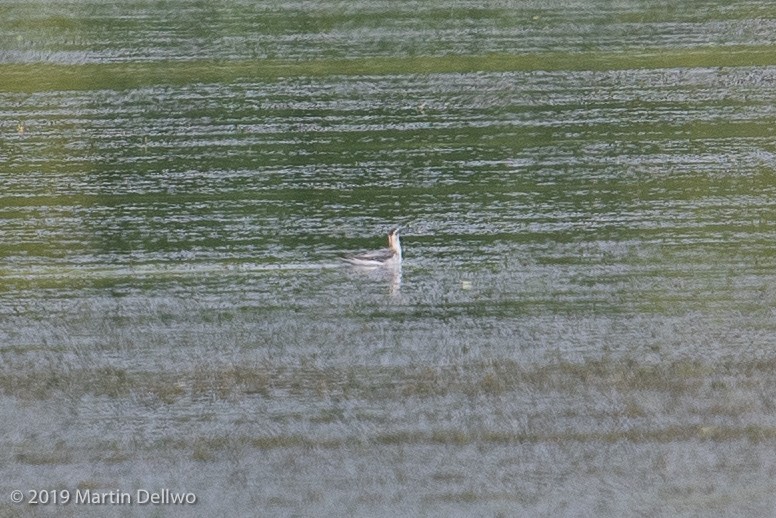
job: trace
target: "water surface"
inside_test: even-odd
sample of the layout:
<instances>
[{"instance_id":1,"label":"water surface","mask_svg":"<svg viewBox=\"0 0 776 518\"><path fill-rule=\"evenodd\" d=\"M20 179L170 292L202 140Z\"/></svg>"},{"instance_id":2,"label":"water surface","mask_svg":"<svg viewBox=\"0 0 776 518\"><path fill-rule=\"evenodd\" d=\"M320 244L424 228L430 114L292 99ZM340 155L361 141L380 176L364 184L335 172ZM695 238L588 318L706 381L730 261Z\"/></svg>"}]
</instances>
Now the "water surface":
<instances>
[{"instance_id":1,"label":"water surface","mask_svg":"<svg viewBox=\"0 0 776 518\"><path fill-rule=\"evenodd\" d=\"M168 489L198 494L197 513L291 515L616 515L769 514L773 508L773 343L776 212L774 9L768 2L690 2L675 10L649 2L401 3L124 3L0 2L0 402L4 496L18 488ZM339 255L384 246L388 228L403 224L404 263L400 274L342 267ZM33 511L102 515L104 508L48 506ZM117 515L144 516L148 507L116 507ZM161 516L190 515L191 509L161 506ZM3 501L11 515L33 509Z\"/></svg>"}]
</instances>

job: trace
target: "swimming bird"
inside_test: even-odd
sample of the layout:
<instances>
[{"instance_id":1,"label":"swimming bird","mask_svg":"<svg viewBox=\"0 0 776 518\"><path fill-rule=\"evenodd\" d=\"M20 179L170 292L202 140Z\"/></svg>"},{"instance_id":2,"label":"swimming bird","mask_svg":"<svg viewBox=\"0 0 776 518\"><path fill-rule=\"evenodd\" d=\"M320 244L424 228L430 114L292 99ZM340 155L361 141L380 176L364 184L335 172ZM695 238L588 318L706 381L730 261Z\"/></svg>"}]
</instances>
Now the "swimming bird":
<instances>
[{"instance_id":1,"label":"swimming bird","mask_svg":"<svg viewBox=\"0 0 776 518\"><path fill-rule=\"evenodd\" d=\"M388 233L388 248L359 254L341 258L346 262L352 265L364 267L376 267L385 266L394 267L400 265L402 260L402 252L399 235L399 227L391 229Z\"/></svg>"}]
</instances>

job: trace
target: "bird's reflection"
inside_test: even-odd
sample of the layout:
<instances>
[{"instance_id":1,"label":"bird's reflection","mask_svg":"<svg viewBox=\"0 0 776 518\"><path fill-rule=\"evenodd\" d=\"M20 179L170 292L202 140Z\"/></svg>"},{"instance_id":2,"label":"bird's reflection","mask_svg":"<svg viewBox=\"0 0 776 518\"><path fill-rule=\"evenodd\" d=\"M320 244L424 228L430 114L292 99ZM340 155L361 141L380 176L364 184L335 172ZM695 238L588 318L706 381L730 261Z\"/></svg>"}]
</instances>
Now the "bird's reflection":
<instances>
[{"instance_id":1,"label":"bird's reflection","mask_svg":"<svg viewBox=\"0 0 776 518\"><path fill-rule=\"evenodd\" d=\"M396 267L392 268L391 275L391 279L390 288L389 292L391 296L396 297L400 294L401 283L402 281L402 271L401 264L398 264Z\"/></svg>"},{"instance_id":2,"label":"bird's reflection","mask_svg":"<svg viewBox=\"0 0 776 518\"><path fill-rule=\"evenodd\" d=\"M388 287L388 292L392 297L396 297L400 295L402 280L402 268L400 263L394 266L386 268L387 267L380 268L357 266L352 267L351 270L359 275L362 275L372 280L386 283Z\"/></svg>"}]
</instances>

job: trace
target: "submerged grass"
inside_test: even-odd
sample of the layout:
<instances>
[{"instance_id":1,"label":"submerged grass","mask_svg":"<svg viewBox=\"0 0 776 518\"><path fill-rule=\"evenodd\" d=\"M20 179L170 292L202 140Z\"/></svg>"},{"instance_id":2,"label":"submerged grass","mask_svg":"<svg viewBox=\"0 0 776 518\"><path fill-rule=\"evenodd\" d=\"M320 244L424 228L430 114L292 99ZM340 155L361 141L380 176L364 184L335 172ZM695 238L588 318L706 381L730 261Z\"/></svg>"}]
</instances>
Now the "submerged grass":
<instances>
[{"instance_id":1,"label":"submerged grass","mask_svg":"<svg viewBox=\"0 0 776 518\"><path fill-rule=\"evenodd\" d=\"M0 362L0 404L9 409L7 452L0 458L16 473L31 473L50 485L56 471L75 487L114 488L133 467L149 473L171 464L183 474L205 473L205 486L236 480L243 490L255 491L255 480L278 480L293 487L340 491L347 483L355 495L412 493L427 501L475 505L496 500L523 502L542 495L548 480L575 476L621 480L630 470L648 474L639 491L657 477L665 487L686 486L685 478L674 473L687 458L683 452L705 451L698 472L722 469L740 477L740 450L768 453L776 442L770 401L776 399L776 360L706 362L680 359L651 363L609 358L576 363L564 361L529 366L508 358L444 365L323 365L302 360L297 363L201 361L178 371L164 364L137 371L90 363L89 356L72 361L23 363L7 351ZM298 507L294 498L278 497L280 485L274 485L258 501ZM771 467L768 459L752 466L757 476ZM106 481L94 476L98 473L121 473ZM364 467L377 464L379 469L368 473ZM324 483L309 487L311 479ZM54 420L41 416L50 411Z\"/></svg>"},{"instance_id":2,"label":"submerged grass","mask_svg":"<svg viewBox=\"0 0 776 518\"><path fill-rule=\"evenodd\" d=\"M188 371L130 371L109 366L81 367L63 366L58 368L49 364L45 369L0 369L0 393L24 400L43 400L64 396L71 398L90 396L117 398L142 395L170 404L182 399L203 398L230 400L243 397L324 399L333 397L375 401L410 398L433 398L452 394L473 397L499 396L508 393L576 392L580 390L614 390L622 394L650 391L679 395L697 395L700 391L718 394L748 386L763 387L766 381L776 381L776 360L706 363L695 360L682 360L646 365L635 361L597 360L580 363L561 362L535 367L522 365L514 360L504 359L463 365L433 366L377 366L357 365L344 367L276 366L269 364L200 366Z\"/></svg>"},{"instance_id":3,"label":"submerged grass","mask_svg":"<svg viewBox=\"0 0 776 518\"><path fill-rule=\"evenodd\" d=\"M59 465L86 459L116 464L170 451L196 462L219 462L225 453L238 454L254 450L334 449L418 446L444 446L601 443L668 443L692 441L768 443L776 439L776 427L761 417L772 413L776 390L776 360L705 362L681 359L652 364L624 360L602 359L578 363L560 362L531 367L507 358L458 365L386 366L359 365L324 367L307 363L276 365L269 362L252 364L202 364L187 370L131 371L109 366L67 366L49 362L45 368L0 368L0 394L29 409L70 404L72 408L88 408L99 401L115 409L134 409L173 418L181 430L160 437L140 436L125 445L120 438L93 439L82 443L61 443L55 448L40 448L36 441L15 444L8 460L25 465ZM225 427L203 418L215 401L239 414L255 409ZM429 422L420 426L412 417L393 423L395 411L410 416L419 411ZM192 415L198 416L201 426L190 421Z\"/></svg>"},{"instance_id":4,"label":"submerged grass","mask_svg":"<svg viewBox=\"0 0 776 518\"><path fill-rule=\"evenodd\" d=\"M150 85L231 82L246 80L270 80L282 77L321 76L341 76L491 72L578 70L609 70L716 67L767 66L776 64L776 51L772 46L757 46L703 47L691 49L651 51L554 53L379 57L301 61L289 61L266 59L251 61L158 61L142 63L66 64L37 63L33 64L0 63L0 92L29 92L59 90L126 89Z\"/></svg>"},{"instance_id":5,"label":"submerged grass","mask_svg":"<svg viewBox=\"0 0 776 518\"><path fill-rule=\"evenodd\" d=\"M225 452L244 452L248 450L317 449L329 450L342 448L428 446L511 445L547 443L561 444L586 443L615 444L624 442L665 444L690 441L719 442L744 440L753 443L776 441L776 427L753 425L734 427L686 425L644 430L634 429L583 432L577 431L542 433L480 431L476 432L459 429L442 429L430 431L388 432L377 434L367 439L359 439L351 436L333 437L319 437L304 435L243 435L227 434L209 437L166 439L133 445L130 452L111 443L59 444L54 448L43 451L36 445L16 445L13 460L19 464L35 466L64 465L78 461L84 447L91 462L118 463L137 460L139 456L157 457L160 452L182 452L192 460L198 462L219 462Z\"/></svg>"},{"instance_id":6,"label":"submerged grass","mask_svg":"<svg viewBox=\"0 0 776 518\"><path fill-rule=\"evenodd\" d=\"M240 452L246 449L267 450L294 448L319 449L355 448L377 446L453 446L460 447L477 444L501 445L547 443L588 443L593 442L611 444L623 442L636 443L665 443L692 441L707 441L718 442L744 440L754 443L776 441L776 427L758 425L736 426L709 426L687 425L650 429L627 429L606 431L542 433L479 431L470 431L459 429L441 429L430 431L387 432L376 434L364 440L350 436L334 437L317 437L305 435L237 435L229 434L213 437L166 439L141 445L138 451L185 451L192 460L206 462L222 459L222 452ZM60 451L31 454L27 452L16 454L16 462L36 465L67 463L78 454L75 448L64 448ZM114 457L107 459L113 462L121 462L126 458L117 452ZM95 451L101 451L102 445L92 445Z\"/></svg>"}]
</instances>

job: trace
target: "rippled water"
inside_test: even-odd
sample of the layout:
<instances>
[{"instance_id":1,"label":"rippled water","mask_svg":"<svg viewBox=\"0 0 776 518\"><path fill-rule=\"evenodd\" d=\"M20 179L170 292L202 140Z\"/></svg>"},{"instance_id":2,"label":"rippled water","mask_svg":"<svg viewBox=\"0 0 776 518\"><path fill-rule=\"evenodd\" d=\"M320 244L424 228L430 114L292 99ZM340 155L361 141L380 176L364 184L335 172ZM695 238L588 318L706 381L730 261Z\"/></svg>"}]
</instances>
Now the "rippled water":
<instances>
[{"instance_id":1,"label":"rippled water","mask_svg":"<svg viewBox=\"0 0 776 518\"><path fill-rule=\"evenodd\" d=\"M774 8L769 2L691 2L673 10L652 2L501 3L435 2L334 3L60 2L0 2L0 408L4 471L0 491L55 488L129 491L162 488L197 493L199 513L290 515L531 515L738 514L767 516L773 510L773 354L776 210ZM360 271L339 264L341 254L384 246L386 231L403 224L404 263L400 272ZM82 505L63 508L74 515L106 511ZM190 515L191 510L162 505L161 515ZM3 513L31 511L0 498ZM150 509L131 505L117 512L143 516Z\"/></svg>"},{"instance_id":2,"label":"rippled water","mask_svg":"<svg viewBox=\"0 0 776 518\"><path fill-rule=\"evenodd\" d=\"M776 35L773 4L768 1L749 0L732 3L709 0L688 2L673 6L658 2L640 1L609 2L600 0L475 2L466 0L443 1L301 2L177 2L157 6L139 1L127 2L120 7L100 1L74 0L65 2L5 0L2 4L5 16L2 54L7 61L50 61L72 63L251 58L277 58L285 60L422 56L455 54L480 56L492 53L551 52L570 53L593 50L618 51L672 50L713 45L772 46Z\"/></svg>"}]
</instances>

